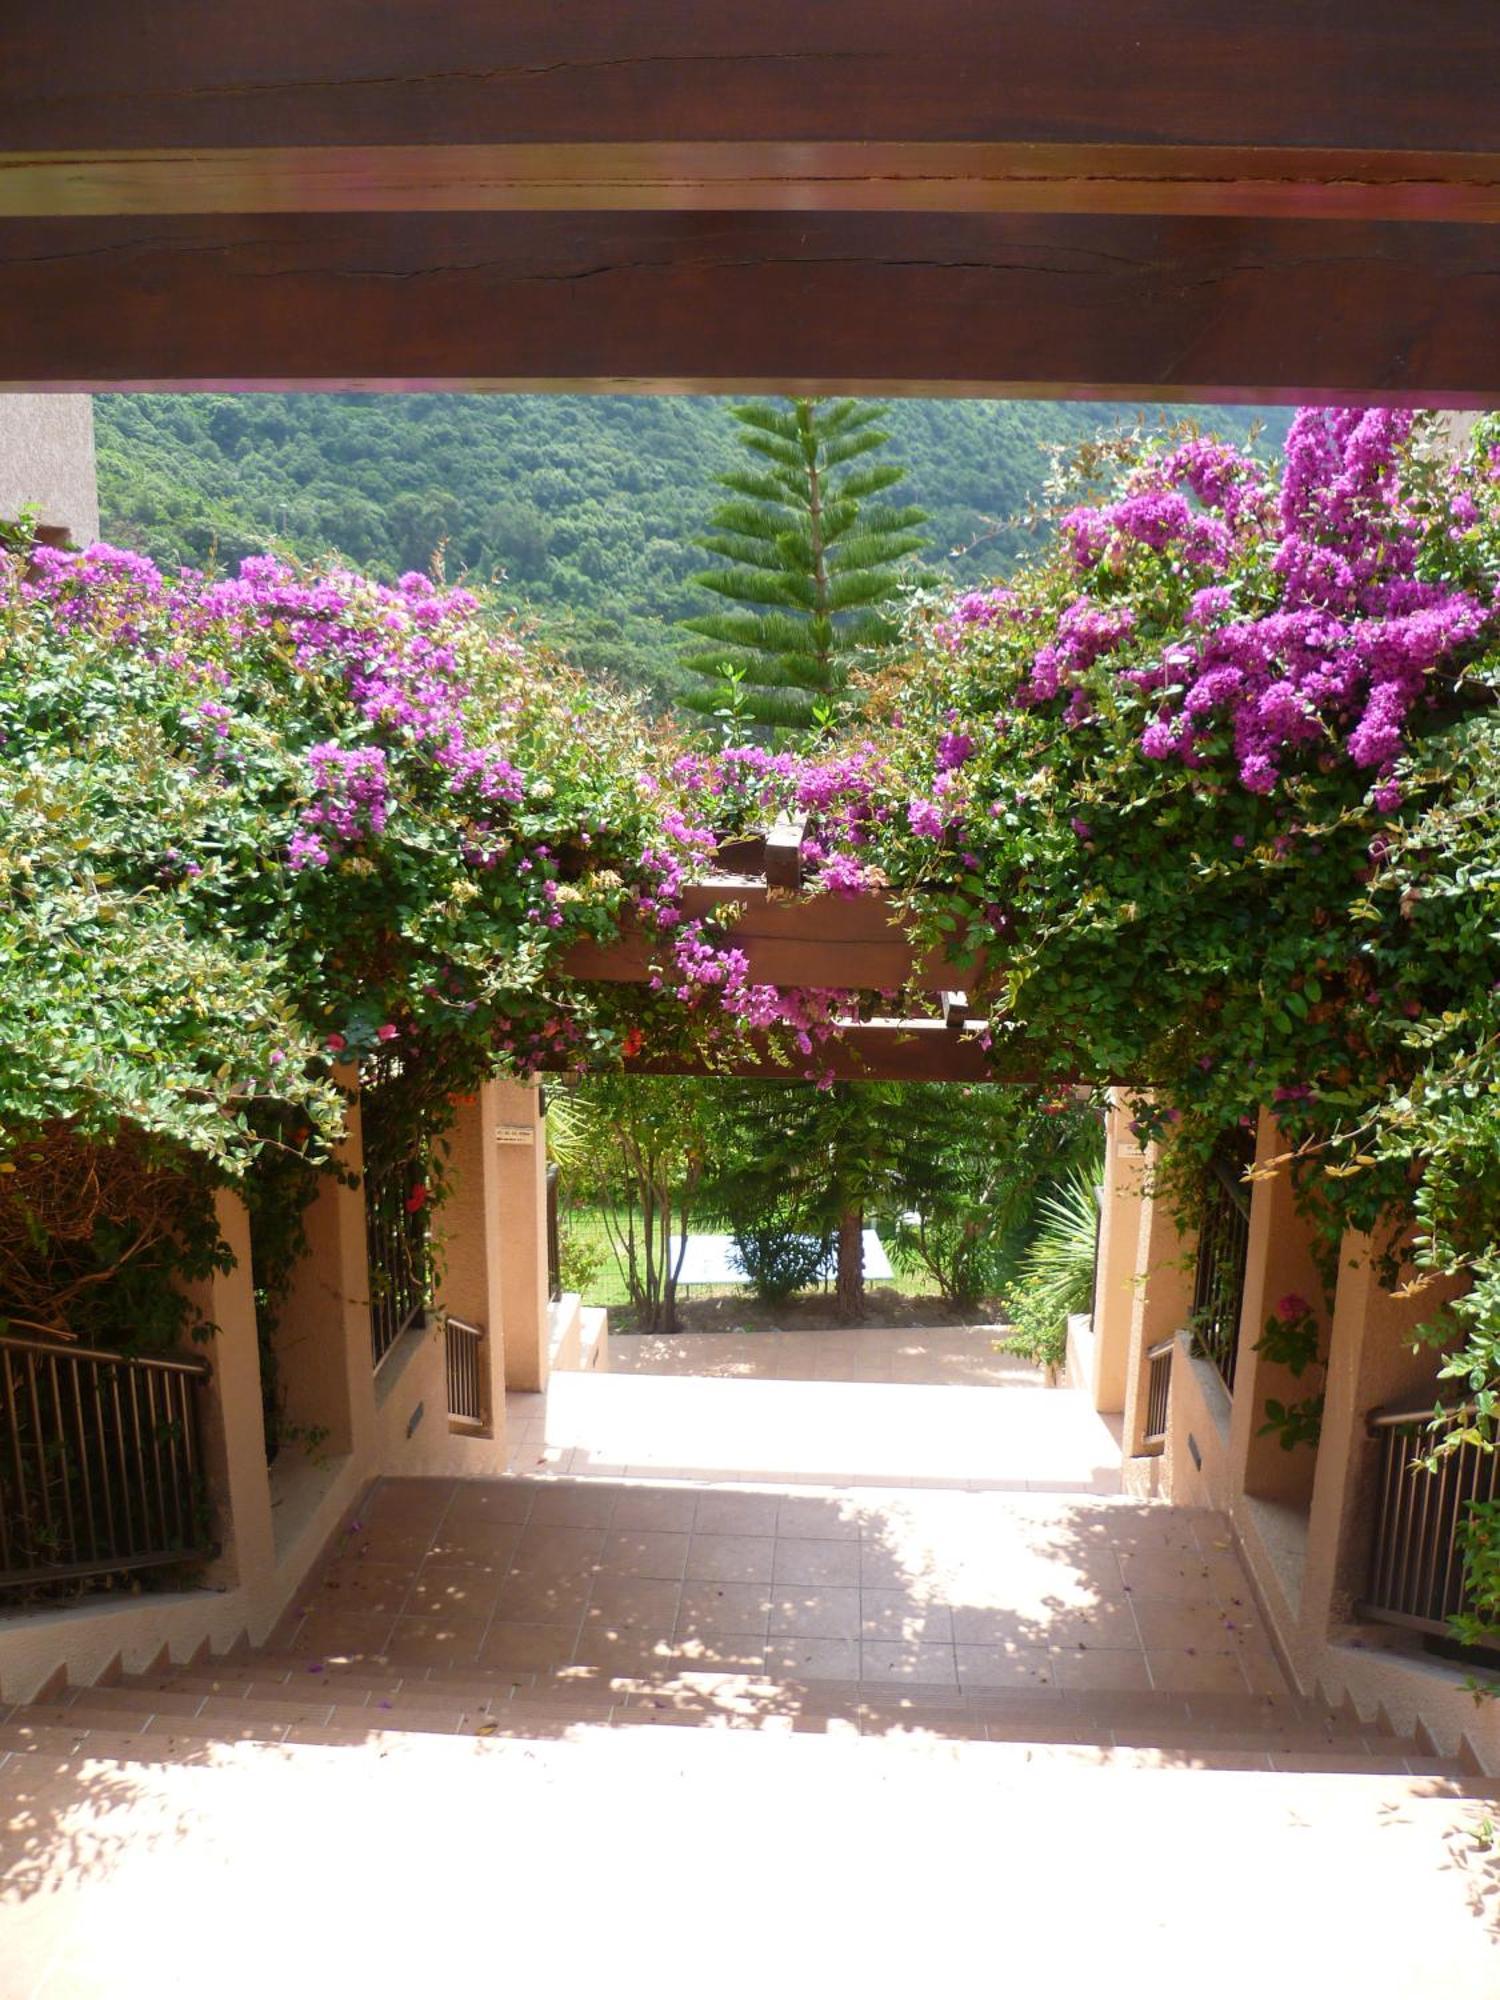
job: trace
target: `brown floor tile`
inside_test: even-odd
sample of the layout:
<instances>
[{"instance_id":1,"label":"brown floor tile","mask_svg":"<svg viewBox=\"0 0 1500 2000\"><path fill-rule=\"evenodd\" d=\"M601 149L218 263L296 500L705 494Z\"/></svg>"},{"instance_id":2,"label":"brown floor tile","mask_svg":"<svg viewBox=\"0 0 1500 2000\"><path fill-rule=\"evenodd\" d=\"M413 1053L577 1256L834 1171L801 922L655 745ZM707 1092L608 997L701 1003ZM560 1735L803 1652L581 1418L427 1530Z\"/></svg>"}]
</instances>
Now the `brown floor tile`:
<instances>
[{"instance_id":1,"label":"brown floor tile","mask_svg":"<svg viewBox=\"0 0 1500 2000\"><path fill-rule=\"evenodd\" d=\"M694 1526L694 1534L741 1535L774 1537L779 1504L778 1496L727 1492L701 1492L697 1501Z\"/></svg>"},{"instance_id":2,"label":"brown floor tile","mask_svg":"<svg viewBox=\"0 0 1500 2000\"><path fill-rule=\"evenodd\" d=\"M1130 1602L1119 1598L1084 1607L1056 1611L1046 1620L1045 1635L1048 1643L1070 1648L1081 1644L1088 1648L1138 1648L1142 1642Z\"/></svg>"},{"instance_id":3,"label":"brown floor tile","mask_svg":"<svg viewBox=\"0 0 1500 2000\"><path fill-rule=\"evenodd\" d=\"M689 1581L682 1586L676 1628L680 1640L728 1633L764 1635L767 1631L771 1590L767 1585L704 1581Z\"/></svg>"},{"instance_id":4,"label":"brown floor tile","mask_svg":"<svg viewBox=\"0 0 1500 2000\"><path fill-rule=\"evenodd\" d=\"M535 1492L529 1523L537 1527L560 1527L602 1529L610 1525L616 1501L616 1489L611 1483L588 1483L572 1484L560 1482L539 1487Z\"/></svg>"},{"instance_id":5,"label":"brown floor tile","mask_svg":"<svg viewBox=\"0 0 1500 2000\"><path fill-rule=\"evenodd\" d=\"M688 1534L692 1530L698 1497L696 1491L623 1486L618 1493L611 1525L617 1531L637 1530Z\"/></svg>"},{"instance_id":6,"label":"brown floor tile","mask_svg":"<svg viewBox=\"0 0 1500 2000\"><path fill-rule=\"evenodd\" d=\"M859 1642L854 1639L810 1638L781 1638L767 1642L766 1665L770 1673L812 1680L857 1681L859 1676Z\"/></svg>"},{"instance_id":7,"label":"brown floor tile","mask_svg":"<svg viewBox=\"0 0 1500 2000\"><path fill-rule=\"evenodd\" d=\"M1045 1648L1019 1646L1002 1642L993 1644L958 1643L954 1648L958 1683L966 1690L1007 1690L1046 1689L1055 1685L1058 1678L1056 1661Z\"/></svg>"},{"instance_id":8,"label":"brown floor tile","mask_svg":"<svg viewBox=\"0 0 1500 2000\"><path fill-rule=\"evenodd\" d=\"M854 1542L811 1539L777 1541L771 1580L777 1585L859 1586L861 1579L860 1546Z\"/></svg>"},{"instance_id":9,"label":"brown floor tile","mask_svg":"<svg viewBox=\"0 0 1500 2000\"><path fill-rule=\"evenodd\" d=\"M559 1576L591 1574L598 1564L604 1541L603 1529L533 1523L523 1530L515 1550L511 1569L518 1574L544 1574Z\"/></svg>"},{"instance_id":10,"label":"brown floor tile","mask_svg":"<svg viewBox=\"0 0 1500 2000\"><path fill-rule=\"evenodd\" d=\"M1248 1686L1237 1657L1233 1653L1158 1649L1153 1648L1145 1655L1153 1687L1172 1692L1248 1692Z\"/></svg>"},{"instance_id":11,"label":"brown floor tile","mask_svg":"<svg viewBox=\"0 0 1500 2000\"><path fill-rule=\"evenodd\" d=\"M463 1616L403 1617L397 1620L389 1648L391 1660L404 1665L473 1663L489 1626L488 1616Z\"/></svg>"},{"instance_id":12,"label":"brown floor tile","mask_svg":"<svg viewBox=\"0 0 1500 2000\"><path fill-rule=\"evenodd\" d=\"M403 1610L406 1616L490 1617L493 1611L502 1580L493 1572L470 1567L446 1567L433 1564L425 1566L412 1586Z\"/></svg>"},{"instance_id":13,"label":"brown floor tile","mask_svg":"<svg viewBox=\"0 0 1500 2000\"><path fill-rule=\"evenodd\" d=\"M861 1636L866 1639L913 1643L951 1644L954 1637L952 1609L945 1603L929 1600L920 1594L892 1588L870 1588L861 1590Z\"/></svg>"},{"instance_id":14,"label":"brown floor tile","mask_svg":"<svg viewBox=\"0 0 1500 2000\"><path fill-rule=\"evenodd\" d=\"M828 1540L859 1540L864 1519L860 1505L851 1495L835 1498L794 1496L782 1498L778 1504L775 1533L778 1538Z\"/></svg>"},{"instance_id":15,"label":"brown floor tile","mask_svg":"<svg viewBox=\"0 0 1500 2000\"><path fill-rule=\"evenodd\" d=\"M315 1658L327 1656L367 1659L384 1654L395 1620L386 1614L361 1614L319 1609L303 1621L291 1645L297 1653Z\"/></svg>"},{"instance_id":16,"label":"brown floor tile","mask_svg":"<svg viewBox=\"0 0 1500 2000\"><path fill-rule=\"evenodd\" d=\"M299 1599L313 1609L395 1616L402 1608L416 1571L408 1564L384 1564L371 1561L345 1560L332 1563L321 1575L303 1587Z\"/></svg>"},{"instance_id":17,"label":"brown floor tile","mask_svg":"<svg viewBox=\"0 0 1500 2000\"><path fill-rule=\"evenodd\" d=\"M674 1630L678 1614L680 1587L676 1582L641 1577L600 1575L595 1579L584 1619L585 1629L646 1628L666 1636Z\"/></svg>"},{"instance_id":18,"label":"brown floor tile","mask_svg":"<svg viewBox=\"0 0 1500 2000\"><path fill-rule=\"evenodd\" d=\"M772 1537L711 1533L693 1533L686 1560L685 1576L688 1580L745 1583L770 1583L776 1545Z\"/></svg>"},{"instance_id":19,"label":"brown floor tile","mask_svg":"<svg viewBox=\"0 0 1500 2000\"><path fill-rule=\"evenodd\" d=\"M1244 1643L1244 1635L1237 1637L1238 1627L1215 1606L1142 1597L1133 1607L1143 1643L1148 1650L1178 1651L1193 1649L1202 1652L1227 1652Z\"/></svg>"},{"instance_id":20,"label":"brown floor tile","mask_svg":"<svg viewBox=\"0 0 1500 2000\"><path fill-rule=\"evenodd\" d=\"M707 1669L717 1667L730 1671L760 1672L766 1667L766 1646L764 1640L753 1634L720 1634L701 1630L684 1634L679 1627L679 1637L674 1641L672 1656L674 1663L685 1669Z\"/></svg>"},{"instance_id":21,"label":"brown floor tile","mask_svg":"<svg viewBox=\"0 0 1500 2000\"><path fill-rule=\"evenodd\" d=\"M687 1533L645 1529L616 1529L606 1534L600 1558L601 1571L609 1574L681 1581L684 1575L691 1537Z\"/></svg>"},{"instance_id":22,"label":"brown floor tile","mask_svg":"<svg viewBox=\"0 0 1500 2000\"><path fill-rule=\"evenodd\" d=\"M941 1686L957 1686L955 1651L952 1645L874 1641L864 1641L860 1648L860 1672L863 1680L880 1683L902 1683Z\"/></svg>"},{"instance_id":23,"label":"brown floor tile","mask_svg":"<svg viewBox=\"0 0 1500 2000\"><path fill-rule=\"evenodd\" d=\"M579 1666L592 1666L621 1673L659 1673L675 1662L671 1644L665 1639L639 1629L621 1630L601 1626L582 1630L575 1649L574 1660Z\"/></svg>"},{"instance_id":24,"label":"brown floor tile","mask_svg":"<svg viewBox=\"0 0 1500 2000\"><path fill-rule=\"evenodd\" d=\"M1054 1675L1066 1692L1121 1691L1143 1691L1155 1685L1148 1673L1146 1655L1130 1649L1062 1649L1052 1656Z\"/></svg>"},{"instance_id":25,"label":"brown floor tile","mask_svg":"<svg viewBox=\"0 0 1500 2000\"><path fill-rule=\"evenodd\" d=\"M468 1567L498 1575L507 1573L522 1538L528 1531L515 1524L479 1522L472 1521L453 1525L445 1524L433 1537L423 1568L435 1565L449 1568Z\"/></svg>"},{"instance_id":26,"label":"brown floor tile","mask_svg":"<svg viewBox=\"0 0 1500 2000\"><path fill-rule=\"evenodd\" d=\"M772 1588L769 1630L772 1636L845 1638L858 1639L861 1635L861 1605L859 1590L852 1586L783 1586Z\"/></svg>"},{"instance_id":27,"label":"brown floor tile","mask_svg":"<svg viewBox=\"0 0 1500 2000\"><path fill-rule=\"evenodd\" d=\"M477 1522L495 1525L523 1525L530 1519L535 1489L521 1482L503 1480L461 1480L456 1482L453 1497L443 1523L450 1528Z\"/></svg>"},{"instance_id":28,"label":"brown floor tile","mask_svg":"<svg viewBox=\"0 0 1500 2000\"><path fill-rule=\"evenodd\" d=\"M954 1601L951 1611L954 1638L960 1644L990 1646L1001 1645L1043 1645L1048 1644L1047 1619L1028 1615L1013 1607L968 1604Z\"/></svg>"},{"instance_id":29,"label":"brown floor tile","mask_svg":"<svg viewBox=\"0 0 1500 2000\"><path fill-rule=\"evenodd\" d=\"M530 1574L513 1572L500 1585L495 1595L494 1615L497 1620L529 1624L577 1623L588 1600L593 1575Z\"/></svg>"},{"instance_id":30,"label":"brown floor tile","mask_svg":"<svg viewBox=\"0 0 1500 2000\"><path fill-rule=\"evenodd\" d=\"M578 1637L579 1621L547 1624L510 1622L497 1619L491 1624L479 1650L478 1659L481 1665L532 1670L561 1666L570 1660Z\"/></svg>"}]
</instances>

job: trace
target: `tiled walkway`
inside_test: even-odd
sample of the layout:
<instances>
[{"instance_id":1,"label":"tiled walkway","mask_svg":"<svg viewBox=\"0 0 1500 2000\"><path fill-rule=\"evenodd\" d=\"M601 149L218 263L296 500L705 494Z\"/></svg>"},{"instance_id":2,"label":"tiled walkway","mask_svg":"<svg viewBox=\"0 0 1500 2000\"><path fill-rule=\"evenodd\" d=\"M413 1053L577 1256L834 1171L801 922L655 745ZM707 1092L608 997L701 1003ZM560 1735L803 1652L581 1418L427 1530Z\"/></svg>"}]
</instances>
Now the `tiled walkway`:
<instances>
[{"instance_id":1,"label":"tiled walkway","mask_svg":"<svg viewBox=\"0 0 1500 2000\"><path fill-rule=\"evenodd\" d=\"M570 1666L626 1675L721 1669L795 1679L930 1689L1031 1689L1251 1693L1286 1691L1220 1516L1083 1498L935 1491L818 1493L602 1480L533 1482L397 1481L376 1494L303 1596L277 1643L298 1656L388 1657L405 1665L549 1672Z\"/></svg>"},{"instance_id":2,"label":"tiled walkway","mask_svg":"<svg viewBox=\"0 0 1500 2000\"><path fill-rule=\"evenodd\" d=\"M942 1487L980 1490L1117 1493L1120 1487L1118 1434L1078 1392L1046 1388L1036 1370L993 1352L993 1334L982 1329L904 1329L821 1335L703 1335L645 1344L611 1341L611 1373L553 1374L548 1394L506 1398L512 1471L580 1478L643 1478L829 1487Z\"/></svg>"}]
</instances>

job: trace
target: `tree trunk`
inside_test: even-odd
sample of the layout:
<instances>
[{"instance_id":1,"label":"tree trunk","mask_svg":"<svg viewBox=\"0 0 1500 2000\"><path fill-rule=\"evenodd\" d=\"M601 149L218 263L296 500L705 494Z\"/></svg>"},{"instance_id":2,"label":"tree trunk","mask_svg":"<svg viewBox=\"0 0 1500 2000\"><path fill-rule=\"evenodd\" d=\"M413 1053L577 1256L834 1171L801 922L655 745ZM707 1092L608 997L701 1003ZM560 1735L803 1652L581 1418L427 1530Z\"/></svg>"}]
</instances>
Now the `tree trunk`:
<instances>
[{"instance_id":1,"label":"tree trunk","mask_svg":"<svg viewBox=\"0 0 1500 2000\"><path fill-rule=\"evenodd\" d=\"M862 1321L865 1311L863 1245L863 1211L857 1206L846 1210L840 1215L838 1227L836 1301L840 1318L849 1322Z\"/></svg>"}]
</instances>

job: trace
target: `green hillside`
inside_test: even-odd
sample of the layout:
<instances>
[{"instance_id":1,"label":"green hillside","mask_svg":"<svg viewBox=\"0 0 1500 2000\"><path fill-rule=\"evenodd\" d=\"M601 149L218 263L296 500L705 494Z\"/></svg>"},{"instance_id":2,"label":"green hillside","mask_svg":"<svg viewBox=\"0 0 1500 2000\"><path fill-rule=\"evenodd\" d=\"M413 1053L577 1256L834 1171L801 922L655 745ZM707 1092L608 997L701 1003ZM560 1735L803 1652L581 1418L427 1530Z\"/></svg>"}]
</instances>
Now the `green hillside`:
<instances>
[{"instance_id":1,"label":"green hillside","mask_svg":"<svg viewBox=\"0 0 1500 2000\"><path fill-rule=\"evenodd\" d=\"M247 394L99 396L95 400L102 516L106 536L173 564L229 560L277 541L306 556L333 550L380 575L427 567L441 545L449 577L471 570L535 613L582 665L670 693L680 641L671 624L707 603L687 580L704 559L691 546L715 497L713 475L730 457L730 422L723 400L699 397ZM992 575L1021 544L1009 521L1045 476L1044 444L1077 440L1137 412L1122 406L911 399L891 406L892 451L910 470L894 498L915 500L932 515L932 557L965 581ZM1242 434L1251 413L1224 411L1225 427Z\"/></svg>"}]
</instances>

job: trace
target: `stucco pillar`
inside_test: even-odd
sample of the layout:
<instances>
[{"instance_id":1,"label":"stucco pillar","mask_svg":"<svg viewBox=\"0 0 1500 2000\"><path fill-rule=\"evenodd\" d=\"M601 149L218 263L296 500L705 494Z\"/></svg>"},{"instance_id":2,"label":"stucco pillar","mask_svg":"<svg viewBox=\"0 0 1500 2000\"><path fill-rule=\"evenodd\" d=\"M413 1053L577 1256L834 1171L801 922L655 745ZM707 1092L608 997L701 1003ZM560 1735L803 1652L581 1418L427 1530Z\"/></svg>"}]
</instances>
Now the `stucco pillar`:
<instances>
[{"instance_id":1,"label":"stucco pillar","mask_svg":"<svg viewBox=\"0 0 1500 2000\"><path fill-rule=\"evenodd\" d=\"M221 1552L206 1574L209 1586L227 1589L254 1584L269 1573L274 1561L274 1541L264 1427L248 1213L240 1197L221 1190L216 1199L218 1228L235 1261L228 1273L216 1273L190 1287L191 1302L214 1331L200 1349L212 1372L204 1394L202 1439L205 1475Z\"/></svg>"},{"instance_id":2,"label":"stucco pillar","mask_svg":"<svg viewBox=\"0 0 1500 2000\"><path fill-rule=\"evenodd\" d=\"M500 1291L504 1334L504 1380L510 1389L536 1391L545 1387L548 1372L549 1298L546 1240L546 1150L539 1089L499 1078L486 1088L485 1111L493 1141L498 1211Z\"/></svg>"},{"instance_id":3,"label":"stucco pillar","mask_svg":"<svg viewBox=\"0 0 1500 2000\"><path fill-rule=\"evenodd\" d=\"M1413 1333L1452 1294L1453 1286L1430 1286L1410 1298L1397 1298L1380 1286L1375 1261L1376 1247L1369 1237L1350 1233L1343 1239L1333 1317L1325 1410L1313 1487L1301 1605L1302 1638L1310 1646L1320 1645L1331 1628L1348 1621L1353 1601L1363 1592L1372 1530L1377 1446L1366 1435L1368 1412L1410 1399L1416 1407L1434 1403L1439 1354L1429 1347L1413 1348Z\"/></svg>"},{"instance_id":4,"label":"stucco pillar","mask_svg":"<svg viewBox=\"0 0 1500 2000\"><path fill-rule=\"evenodd\" d=\"M45 393L0 395L0 521L16 521L28 510L34 513L41 540L85 544L98 539L99 523L91 395Z\"/></svg>"},{"instance_id":5,"label":"stucco pillar","mask_svg":"<svg viewBox=\"0 0 1500 2000\"><path fill-rule=\"evenodd\" d=\"M1162 1199L1148 1194L1140 1200L1133 1276L1129 1354L1127 1366L1123 1446L1128 1456L1140 1453L1144 1436L1150 1349L1173 1336L1188 1323L1192 1305L1195 1238L1180 1231L1175 1210ZM1153 1147L1142 1157L1142 1176L1149 1176L1157 1161Z\"/></svg>"},{"instance_id":6,"label":"stucco pillar","mask_svg":"<svg viewBox=\"0 0 1500 2000\"><path fill-rule=\"evenodd\" d=\"M483 1328L488 1336L483 1352L488 1377L486 1403L491 1435L503 1434L505 1373L502 1192L498 1131L502 1122L500 1085L491 1079L474 1095L456 1102L454 1122L446 1136L450 1187L437 1220L442 1237L442 1311Z\"/></svg>"},{"instance_id":7,"label":"stucco pillar","mask_svg":"<svg viewBox=\"0 0 1500 2000\"><path fill-rule=\"evenodd\" d=\"M352 1069L343 1069L337 1078L349 1094L346 1137L336 1159L341 1173L325 1173L303 1218L307 1249L296 1270L278 1319L275 1347L287 1419L294 1426L324 1433L321 1448L326 1455L367 1454L375 1446L376 1422L362 1169L363 1160L357 1078Z\"/></svg>"},{"instance_id":8,"label":"stucco pillar","mask_svg":"<svg viewBox=\"0 0 1500 2000\"><path fill-rule=\"evenodd\" d=\"M1102 1177L1104 1196L1101 1210L1093 1315L1094 1336L1092 1379L1087 1385L1096 1410L1115 1414L1125 1409L1135 1297L1136 1262L1139 1246L1144 1156L1130 1129L1130 1108L1118 1092L1111 1099L1106 1128L1106 1154Z\"/></svg>"},{"instance_id":9,"label":"stucco pillar","mask_svg":"<svg viewBox=\"0 0 1500 2000\"><path fill-rule=\"evenodd\" d=\"M1291 1403L1317 1393L1323 1378L1315 1366L1297 1378L1285 1364L1271 1360L1255 1351L1278 1301L1290 1293L1302 1296L1318 1318L1327 1347L1328 1323L1324 1286L1314 1256L1311 1230L1296 1210L1290 1167L1283 1165L1270 1176L1252 1181L1245 1279L1239 1330L1229 1454L1231 1489L1306 1510L1310 1501L1317 1456L1311 1445L1284 1450L1276 1434L1260 1435L1268 1397ZM1286 1154L1288 1147L1272 1115L1262 1110L1257 1133L1256 1168L1263 1169Z\"/></svg>"}]
</instances>

